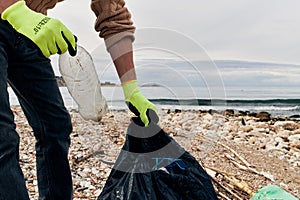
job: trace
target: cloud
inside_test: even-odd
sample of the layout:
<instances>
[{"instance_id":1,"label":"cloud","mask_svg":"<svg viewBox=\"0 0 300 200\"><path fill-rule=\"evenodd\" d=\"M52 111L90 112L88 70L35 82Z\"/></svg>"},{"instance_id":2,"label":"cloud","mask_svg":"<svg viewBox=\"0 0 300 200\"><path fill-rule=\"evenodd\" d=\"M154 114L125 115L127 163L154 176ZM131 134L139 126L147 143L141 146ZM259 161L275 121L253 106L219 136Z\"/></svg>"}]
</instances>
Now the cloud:
<instances>
[{"instance_id":1,"label":"cloud","mask_svg":"<svg viewBox=\"0 0 300 200\"><path fill-rule=\"evenodd\" d=\"M277 87L275 86L285 87L290 86L295 87L299 87L300 83L300 66L296 65L279 64L271 63L254 62L232 61L216 61L216 65L217 65L221 72L222 77L226 86L249 86L272 87Z\"/></svg>"},{"instance_id":2,"label":"cloud","mask_svg":"<svg viewBox=\"0 0 300 200\"><path fill-rule=\"evenodd\" d=\"M262 1L256 0L249 1L235 0L213 0L209 1L199 0L191 0L187 2L167 0L138 1L126 0L127 5L130 10L137 29L148 27L154 27L172 30L179 32L193 39L204 47L212 59L258 60L263 61L300 64L300 42L299 38L300 30L300 13L297 11L300 5L300 1L296 0L289 0L285 1L275 0L266 0ZM74 0L59 3L49 14L60 19L78 35L80 44L81 44L91 51L103 42L94 29L95 16L90 7L90 1ZM170 40L170 43L179 42Z\"/></svg>"},{"instance_id":3,"label":"cloud","mask_svg":"<svg viewBox=\"0 0 300 200\"><path fill-rule=\"evenodd\" d=\"M266 62L275 62L300 64L299 50L300 42L299 38L300 30L300 14L298 10L300 2L296 0L278 1L280 0L267 0L263 1L255 0L250 1L232 0L223 1L219 0L206 1L202 0L191 0L187 2L166 0L162 1L157 0L138 2L129 0L127 3L133 14L133 18L136 23L138 28L149 27L154 27L165 28L177 31L192 38L204 47L207 51L209 56L213 59L257 60Z\"/></svg>"}]
</instances>

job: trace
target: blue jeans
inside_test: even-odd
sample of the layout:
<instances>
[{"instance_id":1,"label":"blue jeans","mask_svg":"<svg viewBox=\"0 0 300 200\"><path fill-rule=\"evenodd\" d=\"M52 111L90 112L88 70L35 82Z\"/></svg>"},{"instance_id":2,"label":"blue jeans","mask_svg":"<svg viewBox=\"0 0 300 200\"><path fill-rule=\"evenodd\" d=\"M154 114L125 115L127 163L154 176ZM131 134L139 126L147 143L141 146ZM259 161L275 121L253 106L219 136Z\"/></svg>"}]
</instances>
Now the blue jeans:
<instances>
[{"instance_id":1,"label":"blue jeans","mask_svg":"<svg viewBox=\"0 0 300 200\"><path fill-rule=\"evenodd\" d=\"M70 134L72 130L72 126L69 114L64 105L49 59L44 57L36 45L30 40L24 36L16 32L6 21L0 20L0 126L0 200L28 200L29 198L24 179L19 163L19 137L16 130L13 113L10 108L8 91L7 90L7 83L9 83L18 97L19 102L34 133L36 141L36 153L37 175L40 200L67 200L72 199L72 182L71 173L68 160L68 151L70 143Z\"/></svg>"}]
</instances>

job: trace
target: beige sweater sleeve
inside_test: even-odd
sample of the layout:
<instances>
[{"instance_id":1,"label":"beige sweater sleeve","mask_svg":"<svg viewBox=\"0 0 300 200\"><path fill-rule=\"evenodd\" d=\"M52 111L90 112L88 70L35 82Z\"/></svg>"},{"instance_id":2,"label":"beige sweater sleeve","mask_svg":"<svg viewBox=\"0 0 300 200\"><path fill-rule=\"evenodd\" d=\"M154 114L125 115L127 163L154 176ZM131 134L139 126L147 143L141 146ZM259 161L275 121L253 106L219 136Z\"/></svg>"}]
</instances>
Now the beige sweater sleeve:
<instances>
[{"instance_id":1,"label":"beige sweater sleeve","mask_svg":"<svg viewBox=\"0 0 300 200\"><path fill-rule=\"evenodd\" d=\"M57 3L62 1L64 0L25 0L28 7L37 12L44 13L42 14L47 14L47 10L53 8L56 4Z\"/></svg>"},{"instance_id":2,"label":"beige sweater sleeve","mask_svg":"<svg viewBox=\"0 0 300 200\"><path fill-rule=\"evenodd\" d=\"M134 34L135 28L131 19L131 14L125 6L125 0L91 0L91 7L95 14L97 18L96 19L95 28L99 33L100 37L104 38L106 45L107 49L108 49L115 44L124 38L130 38L133 42L134 38Z\"/></svg>"}]
</instances>

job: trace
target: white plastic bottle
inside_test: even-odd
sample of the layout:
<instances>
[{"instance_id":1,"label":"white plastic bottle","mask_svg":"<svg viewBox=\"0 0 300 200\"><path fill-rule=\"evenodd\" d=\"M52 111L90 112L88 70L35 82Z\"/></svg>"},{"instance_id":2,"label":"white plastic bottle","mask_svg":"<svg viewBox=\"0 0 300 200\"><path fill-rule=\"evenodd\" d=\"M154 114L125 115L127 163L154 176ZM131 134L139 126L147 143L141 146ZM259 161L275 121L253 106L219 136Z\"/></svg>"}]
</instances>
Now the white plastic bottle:
<instances>
[{"instance_id":1,"label":"white plastic bottle","mask_svg":"<svg viewBox=\"0 0 300 200\"><path fill-rule=\"evenodd\" d=\"M82 46L77 46L77 54L73 57L67 52L59 56L59 70L66 84L68 90L71 95L78 106L78 110L81 116L86 120L100 121L108 109L107 103L105 97L102 95L100 83L93 61L91 56Z\"/></svg>"}]
</instances>

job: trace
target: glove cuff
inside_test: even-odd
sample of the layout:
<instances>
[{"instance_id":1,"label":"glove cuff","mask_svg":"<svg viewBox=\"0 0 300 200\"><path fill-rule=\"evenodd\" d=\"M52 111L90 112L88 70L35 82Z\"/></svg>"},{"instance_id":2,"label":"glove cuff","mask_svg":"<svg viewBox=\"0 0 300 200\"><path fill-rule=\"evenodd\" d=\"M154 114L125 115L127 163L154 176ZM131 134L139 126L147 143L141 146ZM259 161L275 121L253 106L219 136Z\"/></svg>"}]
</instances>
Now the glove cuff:
<instances>
[{"instance_id":1,"label":"glove cuff","mask_svg":"<svg viewBox=\"0 0 300 200\"><path fill-rule=\"evenodd\" d=\"M17 17L17 16L20 12L18 11L30 9L26 6L26 2L24 0L20 0L20 1L13 4L6 9L5 9L1 15L1 18L4 20L9 20L9 18L16 17Z\"/></svg>"},{"instance_id":2,"label":"glove cuff","mask_svg":"<svg viewBox=\"0 0 300 200\"><path fill-rule=\"evenodd\" d=\"M130 80L132 81L128 81L124 83L122 83L122 87L125 99L125 100L129 101L134 93L139 92L138 83L137 85L137 80Z\"/></svg>"}]
</instances>

